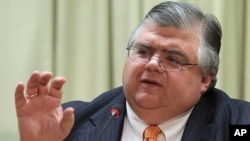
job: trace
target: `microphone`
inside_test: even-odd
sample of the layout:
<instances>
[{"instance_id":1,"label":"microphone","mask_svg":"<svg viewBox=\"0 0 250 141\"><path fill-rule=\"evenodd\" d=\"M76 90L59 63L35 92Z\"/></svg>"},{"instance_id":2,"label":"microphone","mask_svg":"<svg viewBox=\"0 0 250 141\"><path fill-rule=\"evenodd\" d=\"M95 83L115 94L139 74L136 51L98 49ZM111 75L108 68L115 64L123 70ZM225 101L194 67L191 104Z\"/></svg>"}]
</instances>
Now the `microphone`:
<instances>
[{"instance_id":1,"label":"microphone","mask_svg":"<svg viewBox=\"0 0 250 141\"><path fill-rule=\"evenodd\" d=\"M110 124L112 120L112 119L117 118L122 114L122 109L120 104L115 104L111 109L110 111L111 115L111 116L106 124L98 136L96 140L96 141L100 141L103 135L107 128Z\"/></svg>"}]
</instances>

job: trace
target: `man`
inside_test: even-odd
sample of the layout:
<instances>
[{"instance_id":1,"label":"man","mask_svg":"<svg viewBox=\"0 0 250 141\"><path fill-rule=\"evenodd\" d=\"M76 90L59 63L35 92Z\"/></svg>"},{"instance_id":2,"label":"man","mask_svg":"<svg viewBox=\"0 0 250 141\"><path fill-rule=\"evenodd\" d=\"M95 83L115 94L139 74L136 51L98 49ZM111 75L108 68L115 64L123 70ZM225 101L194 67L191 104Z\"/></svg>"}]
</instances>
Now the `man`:
<instances>
[{"instance_id":1,"label":"man","mask_svg":"<svg viewBox=\"0 0 250 141\"><path fill-rule=\"evenodd\" d=\"M20 136L20 141L95 141L99 136L101 140L108 141L116 141L120 140L125 141L141 141L148 132L143 130L149 126L158 132L155 138L159 141L194 141L198 140L225 141L229 140L229 126L232 124L250 124L250 103L242 101L230 99L223 91L214 88L219 64L219 54L221 43L221 29L219 24L215 17L209 14L204 15L197 7L189 4L174 2L163 2L156 6L148 13L139 26L135 29L130 38L127 49L128 53L123 74L123 86L111 90L102 94L91 102L88 103L79 101L75 101L66 103L61 106L62 90L65 79L61 77L56 77L48 87L48 82L52 77L52 73L48 72L41 73L34 72L27 83L26 98L24 95L24 83L18 83L16 90L16 105ZM121 113L117 118L111 119L110 123L106 126L111 116L110 110L117 103Z\"/></svg>"}]
</instances>

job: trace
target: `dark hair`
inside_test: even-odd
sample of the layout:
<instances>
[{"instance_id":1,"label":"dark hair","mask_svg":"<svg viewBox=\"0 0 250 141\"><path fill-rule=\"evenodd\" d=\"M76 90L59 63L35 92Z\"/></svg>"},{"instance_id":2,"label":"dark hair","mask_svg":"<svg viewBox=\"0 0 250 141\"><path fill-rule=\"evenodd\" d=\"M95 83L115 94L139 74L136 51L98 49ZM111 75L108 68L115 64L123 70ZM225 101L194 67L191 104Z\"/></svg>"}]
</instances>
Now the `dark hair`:
<instances>
[{"instance_id":1,"label":"dark hair","mask_svg":"<svg viewBox=\"0 0 250 141\"><path fill-rule=\"evenodd\" d=\"M197 54L198 64L202 71L204 75L211 73L213 77L210 87L214 87L217 81L216 75L218 71L219 65L219 54L221 45L221 41L222 33L220 24L216 18L211 14L204 14L199 8L192 4L186 3L166 1L159 4L152 8L137 27L132 33L128 42L129 46L132 45L141 29L145 24L150 23L155 23L161 26L172 27L187 29L191 29L196 26L200 26L200 45Z\"/></svg>"}]
</instances>

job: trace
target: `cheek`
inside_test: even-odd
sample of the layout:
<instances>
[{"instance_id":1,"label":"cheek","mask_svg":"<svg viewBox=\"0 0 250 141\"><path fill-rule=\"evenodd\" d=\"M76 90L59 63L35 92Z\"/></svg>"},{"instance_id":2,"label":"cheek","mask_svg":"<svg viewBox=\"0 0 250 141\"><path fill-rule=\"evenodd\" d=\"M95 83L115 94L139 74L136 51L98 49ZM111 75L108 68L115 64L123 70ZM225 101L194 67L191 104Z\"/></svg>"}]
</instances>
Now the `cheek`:
<instances>
[{"instance_id":1,"label":"cheek","mask_svg":"<svg viewBox=\"0 0 250 141\"><path fill-rule=\"evenodd\" d=\"M172 92L169 92L174 100L179 101L197 101L201 95L200 88L201 90L201 78L197 75L199 74L191 75L184 75L180 74L178 77L178 74L173 74L176 76L170 76L169 74L168 89L168 90Z\"/></svg>"},{"instance_id":2,"label":"cheek","mask_svg":"<svg viewBox=\"0 0 250 141\"><path fill-rule=\"evenodd\" d=\"M133 67L133 63L129 62L131 61L127 59L127 60L124 66L123 71L123 83L124 93L127 100L130 101L134 98L132 98L133 96L131 94L135 93L136 89L136 83L135 78L134 74L135 76L134 70L135 68Z\"/></svg>"},{"instance_id":3,"label":"cheek","mask_svg":"<svg viewBox=\"0 0 250 141\"><path fill-rule=\"evenodd\" d=\"M123 73L123 84L125 95L128 101L132 101L132 99L134 99L136 94L139 90L140 80L142 74L145 68L145 66L144 64L140 64L132 61L128 59L127 59L124 66Z\"/></svg>"},{"instance_id":4,"label":"cheek","mask_svg":"<svg viewBox=\"0 0 250 141\"><path fill-rule=\"evenodd\" d=\"M134 84L138 81L136 81L138 77L139 70L138 69L138 63L131 62L128 58L127 61L125 63L123 71L123 85L126 87L136 85Z\"/></svg>"},{"instance_id":5,"label":"cheek","mask_svg":"<svg viewBox=\"0 0 250 141\"><path fill-rule=\"evenodd\" d=\"M123 70L123 85L126 85L127 84L129 80L128 77L131 75L129 70L129 66L128 59L125 63Z\"/></svg>"}]
</instances>

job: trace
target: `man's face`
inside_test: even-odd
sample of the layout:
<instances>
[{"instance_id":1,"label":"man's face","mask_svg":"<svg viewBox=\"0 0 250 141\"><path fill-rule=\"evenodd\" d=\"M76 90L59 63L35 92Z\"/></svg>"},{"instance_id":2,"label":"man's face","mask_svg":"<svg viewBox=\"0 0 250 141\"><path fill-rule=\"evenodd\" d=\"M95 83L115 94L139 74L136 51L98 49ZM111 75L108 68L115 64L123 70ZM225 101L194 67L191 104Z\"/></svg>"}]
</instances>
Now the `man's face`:
<instances>
[{"instance_id":1,"label":"man's face","mask_svg":"<svg viewBox=\"0 0 250 141\"><path fill-rule=\"evenodd\" d=\"M123 78L123 82L125 94L127 100L135 112L139 110L148 110L150 111L155 110L167 112L176 116L190 109L197 103L201 96L201 94L205 92L211 80L211 76L202 76L202 73L200 69L197 65L188 66L184 66L180 72L172 72L164 70L160 67L158 57L168 50L174 50L173 55L181 55L186 63L198 64L197 56L197 52L199 45L199 29L185 30L172 27L163 27L152 23L144 26L139 33L133 45L133 46L142 45L146 47L154 48L155 51L153 55L154 56L147 64L138 63L128 58L127 59L124 67Z\"/></svg>"}]
</instances>

